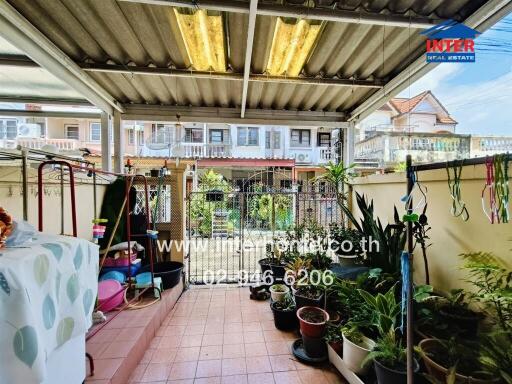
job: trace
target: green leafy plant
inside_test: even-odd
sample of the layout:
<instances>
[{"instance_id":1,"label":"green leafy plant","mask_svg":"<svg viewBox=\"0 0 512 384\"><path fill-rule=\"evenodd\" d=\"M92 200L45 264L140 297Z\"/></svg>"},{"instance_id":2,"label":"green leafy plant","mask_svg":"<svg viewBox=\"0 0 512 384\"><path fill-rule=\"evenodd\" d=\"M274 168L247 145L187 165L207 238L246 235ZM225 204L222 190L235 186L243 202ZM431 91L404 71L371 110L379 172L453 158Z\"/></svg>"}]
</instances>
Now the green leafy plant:
<instances>
[{"instance_id":1,"label":"green leafy plant","mask_svg":"<svg viewBox=\"0 0 512 384\"><path fill-rule=\"evenodd\" d=\"M349 321L342 328L343 335L350 341L354 343L355 344L359 345L363 342L363 338L364 336L358 326L355 322Z\"/></svg>"},{"instance_id":2,"label":"green leafy plant","mask_svg":"<svg viewBox=\"0 0 512 384\"><path fill-rule=\"evenodd\" d=\"M353 219L353 216L347 206L347 193L344 189L345 184L348 184L352 178L352 170L355 165L353 164L347 167L345 167L343 163L337 163L329 162L327 165L323 166L324 172L315 179L315 182L322 181L332 186L335 191L338 204L346 214L348 212Z\"/></svg>"},{"instance_id":3,"label":"green leafy plant","mask_svg":"<svg viewBox=\"0 0 512 384\"><path fill-rule=\"evenodd\" d=\"M287 293L282 301L278 302L274 302L273 306L277 307L275 308L283 311L291 311L295 309L296 305L293 297L291 293Z\"/></svg>"},{"instance_id":4,"label":"green leafy plant","mask_svg":"<svg viewBox=\"0 0 512 384\"><path fill-rule=\"evenodd\" d=\"M427 208L427 204L425 204L422 214L419 217L418 221L414 222L413 225L414 247L415 249L418 245L420 246L424 264L425 276L425 282L427 285L430 284L430 276L428 263L427 252L427 248L431 246L431 243L429 243L429 239L428 233L431 229L428 223L428 219L426 214Z\"/></svg>"},{"instance_id":5,"label":"green leafy plant","mask_svg":"<svg viewBox=\"0 0 512 384\"><path fill-rule=\"evenodd\" d=\"M342 328L340 327L341 326L328 324L326 332L324 338L327 343L339 343L343 341L342 332Z\"/></svg>"},{"instance_id":6,"label":"green leafy plant","mask_svg":"<svg viewBox=\"0 0 512 384\"><path fill-rule=\"evenodd\" d=\"M482 337L480 343L480 353L479 360L484 372L488 373L492 377L499 377L505 384L512 384L512 344L510 341L510 334L506 334L505 332L494 332L496 333L487 334Z\"/></svg>"},{"instance_id":7,"label":"green leafy plant","mask_svg":"<svg viewBox=\"0 0 512 384\"><path fill-rule=\"evenodd\" d=\"M336 241L338 249L336 253L339 255L351 255L362 256L364 252L361 242L363 237L360 231L344 227L336 223L331 223L329 229L329 233L331 241ZM350 245L351 251L345 252L343 248L347 248L347 244Z\"/></svg>"},{"instance_id":8,"label":"green leafy plant","mask_svg":"<svg viewBox=\"0 0 512 384\"><path fill-rule=\"evenodd\" d=\"M510 343L512 343L512 271L508 271L495 256L489 253L478 252L461 255L465 262L463 269L468 271L469 276L467 281L472 284L474 291L469 294L472 299L486 307L491 313L496 320L498 326L509 338Z\"/></svg>"},{"instance_id":9,"label":"green leafy plant","mask_svg":"<svg viewBox=\"0 0 512 384\"><path fill-rule=\"evenodd\" d=\"M400 339L396 336L395 332L389 332L377 340L375 348L372 350L363 362L363 365L372 360L378 360L380 363L389 368L401 367L405 366L407 358L407 353Z\"/></svg>"},{"instance_id":10,"label":"green leafy plant","mask_svg":"<svg viewBox=\"0 0 512 384\"><path fill-rule=\"evenodd\" d=\"M395 333L396 324L401 310L400 303L397 303L395 296L395 286L393 286L384 294L379 293L375 296L364 290L358 289L359 295L363 298L368 309L374 313L373 324L378 330L380 335L383 337L391 333Z\"/></svg>"}]
</instances>

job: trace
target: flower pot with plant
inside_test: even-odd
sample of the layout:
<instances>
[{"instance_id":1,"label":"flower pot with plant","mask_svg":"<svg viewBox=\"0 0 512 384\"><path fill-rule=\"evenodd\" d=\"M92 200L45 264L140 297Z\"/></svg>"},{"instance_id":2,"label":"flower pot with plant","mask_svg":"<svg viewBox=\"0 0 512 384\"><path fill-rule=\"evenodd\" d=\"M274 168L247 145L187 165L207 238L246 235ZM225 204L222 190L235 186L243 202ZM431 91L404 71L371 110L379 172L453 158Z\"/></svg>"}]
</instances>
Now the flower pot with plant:
<instances>
[{"instance_id":1,"label":"flower pot with plant","mask_svg":"<svg viewBox=\"0 0 512 384\"><path fill-rule=\"evenodd\" d=\"M324 339L326 343L330 345L337 354L341 356L343 348L343 342L342 327L337 325L333 325L329 323L327 327L326 332Z\"/></svg>"},{"instance_id":2,"label":"flower pot with plant","mask_svg":"<svg viewBox=\"0 0 512 384\"><path fill-rule=\"evenodd\" d=\"M280 302L284 300L286 295L289 293L290 289L286 285L282 284L273 284L269 289L271 296L272 301L276 302Z\"/></svg>"},{"instance_id":3,"label":"flower pot with plant","mask_svg":"<svg viewBox=\"0 0 512 384\"><path fill-rule=\"evenodd\" d=\"M347 267L354 266L361 262L364 251L363 251L361 242L363 237L360 231L353 229L344 227L336 223L330 224L330 237L331 241L335 241L336 248L335 253L341 266Z\"/></svg>"},{"instance_id":4,"label":"flower pot with plant","mask_svg":"<svg viewBox=\"0 0 512 384\"><path fill-rule=\"evenodd\" d=\"M349 324L342 328L343 334L343 359L348 368L356 374L365 374L367 371L370 364L363 364L363 363L368 355L375 347L375 342L362 334L355 324Z\"/></svg>"},{"instance_id":5,"label":"flower pot with plant","mask_svg":"<svg viewBox=\"0 0 512 384\"><path fill-rule=\"evenodd\" d=\"M478 359L478 345L453 338L449 340L425 339L420 342L417 349L420 353L429 375L433 379L443 383L466 384L482 384L499 383L500 379L487 372L484 372Z\"/></svg>"},{"instance_id":6,"label":"flower pot with plant","mask_svg":"<svg viewBox=\"0 0 512 384\"><path fill-rule=\"evenodd\" d=\"M300 286L295 290L294 295L295 300L298 309L307 306L319 307L323 307L324 301L324 292L319 288L315 286L311 285L307 285L303 286Z\"/></svg>"},{"instance_id":7,"label":"flower pot with plant","mask_svg":"<svg viewBox=\"0 0 512 384\"><path fill-rule=\"evenodd\" d=\"M299 320L301 334L307 337L312 338L322 338L325 334L327 323L329 320L329 316L327 312L320 308L316 307L306 306L308 307L303 307L297 310L297 316Z\"/></svg>"},{"instance_id":8,"label":"flower pot with plant","mask_svg":"<svg viewBox=\"0 0 512 384\"><path fill-rule=\"evenodd\" d=\"M273 301L271 304L271 308L273 313L274 319L274 323L276 328L283 331L290 330L297 328L298 323L296 315L296 306L292 296L288 291L285 295L281 301Z\"/></svg>"},{"instance_id":9,"label":"flower pot with plant","mask_svg":"<svg viewBox=\"0 0 512 384\"><path fill-rule=\"evenodd\" d=\"M461 336L468 337L473 337L477 334L479 323L482 318L481 314L470 309L469 307L469 303L466 299L466 292L462 289L452 289L447 299L446 305L442 306L439 311L441 317L445 319L445 321L452 324L456 324L460 331Z\"/></svg>"}]
</instances>

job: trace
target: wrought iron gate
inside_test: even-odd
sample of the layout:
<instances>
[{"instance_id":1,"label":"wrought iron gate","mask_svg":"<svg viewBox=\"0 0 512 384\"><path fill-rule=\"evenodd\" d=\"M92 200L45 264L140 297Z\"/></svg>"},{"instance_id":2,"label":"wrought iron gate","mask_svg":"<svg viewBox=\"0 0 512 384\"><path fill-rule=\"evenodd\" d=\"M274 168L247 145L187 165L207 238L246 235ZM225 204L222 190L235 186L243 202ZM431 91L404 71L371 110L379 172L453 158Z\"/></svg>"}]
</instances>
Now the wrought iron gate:
<instances>
[{"instance_id":1,"label":"wrought iron gate","mask_svg":"<svg viewBox=\"0 0 512 384\"><path fill-rule=\"evenodd\" d=\"M266 257L266 245L276 238L284 235L287 230L292 229L297 225L310 221L326 226L333 222L342 221L341 211L336 202L335 194L320 185L312 184L296 190L286 189L278 190L255 184L245 190L215 190L190 192L187 197L187 265L189 282L197 284L210 283L229 283L238 282L240 278L246 281L256 281L259 277L259 260Z\"/></svg>"}]
</instances>

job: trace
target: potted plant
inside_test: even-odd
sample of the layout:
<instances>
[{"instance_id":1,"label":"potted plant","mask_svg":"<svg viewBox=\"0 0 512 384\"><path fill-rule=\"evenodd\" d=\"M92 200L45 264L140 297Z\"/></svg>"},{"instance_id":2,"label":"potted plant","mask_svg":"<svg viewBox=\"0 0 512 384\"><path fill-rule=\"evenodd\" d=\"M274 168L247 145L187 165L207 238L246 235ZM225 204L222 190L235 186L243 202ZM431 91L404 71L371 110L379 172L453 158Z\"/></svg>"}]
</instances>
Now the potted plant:
<instances>
[{"instance_id":1,"label":"potted plant","mask_svg":"<svg viewBox=\"0 0 512 384\"><path fill-rule=\"evenodd\" d=\"M487 373L494 377L501 378L502 383L512 384L512 344L510 341L512 334L507 332L499 331L483 335L480 342L479 361L482 367L483 372Z\"/></svg>"},{"instance_id":2,"label":"potted plant","mask_svg":"<svg viewBox=\"0 0 512 384\"><path fill-rule=\"evenodd\" d=\"M469 304L466 300L466 294L463 289L452 289L447 300L446 305L442 306L439 311L440 315L448 322L453 324L457 324L457 326L461 331L461 336L470 337L476 336L478 330L478 326L481 319L481 314L470 309Z\"/></svg>"},{"instance_id":3,"label":"potted plant","mask_svg":"<svg viewBox=\"0 0 512 384\"><path fill-rule=\"evenodd\" d=\"M305 286L300 286L295 290L294 295L295 300L298 309L306 306L313 307L322 307L323 305L324 292L320 288L313 285L303 285Z\"/></svg>"},{"instance_id":4,"label":"potted plant","mask_svg":"<svg viewBox=\"0 0 512 384\"><path fill-rule=\"evenodd\" d=\"M417 348L420 353L429 375L436 380L443 382L448 382L456 384L467 384L465 383L482 384L497 383L501 380L490 373L483 371L478 360L478 346L474 345L451 338L450 340L427 339L422 340Z\"/></svg>"},{"instance_id":5,"label":"potted plant","mask_svg":"<svg viewBox=\"0 0 512 384\"><path fill-rule=\"evenodd\" d=\"M282 284L273 284L269 289L271 296L272 301L276 302L280 302L283 301L288 294L290 290L286 285Z\"/></svg>"},{"instance_id":6,"label":"potted plant","mask_svg":"<svg viewBox=\"0 0 512 384\"><path fill-rule=\"evenodd\" d=\"M363 364L370 360L373 360L375 372L378 384L407 384L407 360L406 351L401 342L396 336L395 331L390 331L389 333L379 339L376 343L375 347L368 355ZM419 363L414 359L414 373L419 370Z\"/></svg>"},{"instance_id":7,"label":"potted plant","mask_svg":"<svg viewBox=\"0 0 512 384\"><path fill-rule=\"evenodd\" d=\"M341 356L343 347L343 341L342 328L336 325L328 324L324 338L324 339L334 350L337 354Z\"/></svg>"},{"instance_id":8,"label":"potted plant","mask_svg":"<svg viewBox=\"0 0 512 384\"><path fill-rule=\"evenodd\" d=\"M365 365L363 363L370 352L374 349L375 345L374 341L364 336L362 332L358 328L356 324L349 323L342 328L343 338L343 359L348 368L356 374L366 374L369 365L367 361Z\"/></svg>"},{"instance_id":9,"label":"potted plant","mask_svg":"<svg viewBox=\"0 0 512 384\"><path fill-rule=\"evenodd\" d=\"M293 293L297 290L298 281L302 276L303 274L311 269L311 261L309 258L297 256L293 260L288 262L286 266L285 283L289 284Z\"/></svg>"},{"instance_id":10,"label":"potted plant","mask_svg":"<svg viewBox=\"0 0 512 384\"><path fill-rule=\"evenodd\" d=\"M299 320L301 334L306 337L313 338L321 338L324 336L329 318L328 313L322 309L317 307L306 306L301 308L297 310L297 316Z\"/></svg>"},{"instance_id":11,"label":"potted plant","mask_svg":"<svg viewBox=\"0 0 512 384\"><path fill-rule=\"evenodd\" d=\"M330 224L330 235L331 241L336 241L336 247L335 254L337 255L340 265L348 267L357 265L357 262L360 261L364 252L361 245L362 237L361 232L355 229L348 228L341 226L336 223Z\"/></svg>"},{"instance_id":12,"label":"potted plant","mask_svg":"<svg viewBox=\"0 0 512 384\"><path fill-rule=\"evenodd\" d=\"M292 296L288 291L284 296L282 300L278 301L274 301L271 303L271 307L273 314L275 327L280 330L289 330L297 328L296 306Z\"/></svg>"}]
</instances>

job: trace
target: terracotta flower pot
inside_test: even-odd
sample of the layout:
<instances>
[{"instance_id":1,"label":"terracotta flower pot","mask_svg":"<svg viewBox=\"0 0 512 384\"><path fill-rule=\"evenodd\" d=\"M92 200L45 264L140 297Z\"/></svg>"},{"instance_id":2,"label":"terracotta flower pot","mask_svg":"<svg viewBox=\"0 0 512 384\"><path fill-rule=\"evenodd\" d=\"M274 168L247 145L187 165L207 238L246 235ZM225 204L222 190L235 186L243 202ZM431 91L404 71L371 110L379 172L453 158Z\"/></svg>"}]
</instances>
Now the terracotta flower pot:
<instances>
[{"instance_id":1,"label":"terracotta flower pot","mask_svg":"<svg viewBox=\"0 0 512 384\"><path fill-rule=\"evenodd\" d=\"M422 358L428 372L431 376L442 382L446 381L446 377L448 376L448 368L444 367L437 363L428 356L427 353L434 352L439 349L440 344L438 340L434 339L424 339L419 344L419 346L424 353L422 354ZM501 381L497 378L475 378L456 373L455 384L483 384L498 383Z\"/></svg>"},{"instance_id":2,"label":"terracotta flower pot","mask_svg":"<svg viewBox=\"0 0 512 384\"><path fill-rule=\"evenodd\" d=\"M316 307L311 307L307 306L300 308L297 312L297 316L299 320L300 324L300 329L301 333L307 337L314 338L320 338L324 336L326 329L327 322L329 321L329 316L327 312L320 308Z\"/></svg>"}]
</instances>

